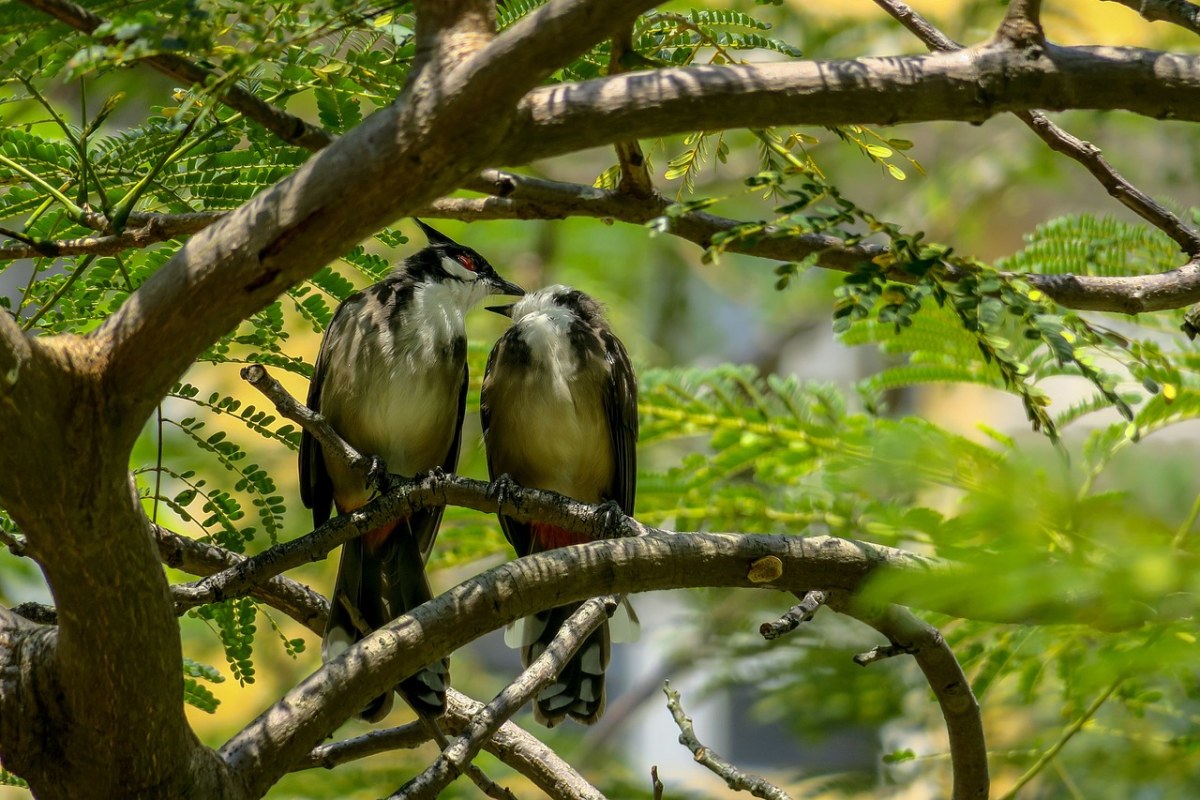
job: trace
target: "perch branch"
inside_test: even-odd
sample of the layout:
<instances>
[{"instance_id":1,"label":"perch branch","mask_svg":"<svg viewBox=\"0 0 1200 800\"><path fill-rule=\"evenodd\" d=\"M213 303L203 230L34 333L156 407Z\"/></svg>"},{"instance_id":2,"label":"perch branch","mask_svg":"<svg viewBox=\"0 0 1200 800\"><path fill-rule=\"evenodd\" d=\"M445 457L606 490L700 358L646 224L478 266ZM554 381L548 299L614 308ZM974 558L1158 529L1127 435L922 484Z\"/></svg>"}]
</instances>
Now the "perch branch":
<instances>
[{"instance_id":1,"label":"perch branch","mask_svg":"<svg viewBox=\"0 0 1200 800\"><path fill-rule=\"evenodd\" d=\"M680 731L679 742L690 749L696 761L724 780L728 787L736 791L745 791L764 800L793 800L785 791L759 776L745 772L722 758L710 748L704 745L695 734L693 723L683 710L679 693L671 689L669 682L664 683L664 692L667 697L667 705Z\"/></svg>"}]
</instances>

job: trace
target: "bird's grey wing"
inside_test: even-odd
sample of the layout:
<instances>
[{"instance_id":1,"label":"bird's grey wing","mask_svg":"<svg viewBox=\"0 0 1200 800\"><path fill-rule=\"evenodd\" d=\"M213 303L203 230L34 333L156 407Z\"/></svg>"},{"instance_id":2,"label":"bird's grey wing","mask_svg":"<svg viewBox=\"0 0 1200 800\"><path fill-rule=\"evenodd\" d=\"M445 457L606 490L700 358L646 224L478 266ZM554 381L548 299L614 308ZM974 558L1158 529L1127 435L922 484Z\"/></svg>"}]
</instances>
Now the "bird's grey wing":
<instances>
[{"instance_id":1,"label":"bird's grey wing","mask_svg":"<svg viewBox=\"0 0 1200 800\"><path fill-rule=\"evenodd\" d=\"M304 430L301 435L299 454L299 478L301 499L305 506L313 510L314 526L319 526L330 518L333 499L333 484L325 463L321 446L308 431ZM310 382L306 406L320 414L320 399L323 386L333 366L329 362L330 338L338 335L340 328L348 318L344 312L353 296L339 305L322 340Z\"/></svg>"},{"instance_id":2,"label":"bird's grey wing","mask_svg":"<svg viewBox=\"0 0 1200 800\"><path fill-rule=\"evenodd\" d=\"M620 340L610 331L603 331L601 335L609 368L609 373L604 385L604 407L609 426L614 463L614 472L608 498L617 502L626 515L632 515L634 508L637 471L636 462L636 445L638 434L637 379L627 352Z\"/></svg>"},{"instance_id":3,"label":"bird's grey wing","mask_svg":"<svg viewBox=\"0 0 1200 800\"><path fill-rule=\"evenodd\" d=\"M422 556L423 561L427 561L431 553L445 508L439 507L415 512L410 519L412 531ZM465 416L465 406L469 383L469 367L464 363L462 381L457 400L457 415L451 444L440 466L445 473L450 474L454 472L459 460L462 435L462 426Z\"/></svg>"}]
</instances>

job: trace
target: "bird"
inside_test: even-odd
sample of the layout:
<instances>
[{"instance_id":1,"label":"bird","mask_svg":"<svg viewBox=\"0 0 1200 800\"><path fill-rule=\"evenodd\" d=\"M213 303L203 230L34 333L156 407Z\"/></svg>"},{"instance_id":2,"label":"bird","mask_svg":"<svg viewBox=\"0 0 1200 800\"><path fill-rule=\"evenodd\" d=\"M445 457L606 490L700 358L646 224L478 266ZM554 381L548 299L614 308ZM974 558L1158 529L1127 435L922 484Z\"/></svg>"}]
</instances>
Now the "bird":
<instances>
[{"instance_id":1,"label":"bird","mask_svg":"<svg viewBox=\"0 0 1200 800\"><path fill-rule=\"evenodd\" d=\"M637 380L625 347L611 329L598 302L584 292L556 284L527 295L510 305L487 308L513 320L490 353L482 387L481 414L489 476L494 482L504 476L519 486L554 491L589 504L613 504L626 516L633 513L636 481ZM626 600L611 619L590 635L552 683L534 697L534 719L551 728L568 717L588 726L600 718L605 708L605 675L612 641L629 641L637 636L637 617ZM519 621L505 631L508 645L519 648L526 667L549 646L565 620L582 604L576 603L550 609ZM519 557L589 540L585 537L544 522L524 523L500 514L501 529Z\"/></svg>"},{"instance_id":2,"label":"bird","mask_svg":"<svg viewBox=\"0 0 1200 800\"><path fill-rule=\"evenodd\" d=\"M489 295L524 295L523 288L500 277L483 256L416 219L428 242L383 280L347 297L337 308L321 343L306 403L358 452L382 460L388 471L409 477L429 471L453 472L458 461L468 382L464 314ZM369 531L343 545L322 646L323 661L329 661L374 630L433 597L425 569L440 524L442 508L419 511ZM300 493L304 505L312 510L314 528L329 520L333 506L343 515L367 503L376 488L335 458L327 459L318 442L306 430L302 435L299 454ZM418 713L436 717L444 712L449 662L445 660L428 665L396 687ZM359 711L360 718L375 723L392 709L393 694L390 690Z\"/></svg>"}]
</instances>

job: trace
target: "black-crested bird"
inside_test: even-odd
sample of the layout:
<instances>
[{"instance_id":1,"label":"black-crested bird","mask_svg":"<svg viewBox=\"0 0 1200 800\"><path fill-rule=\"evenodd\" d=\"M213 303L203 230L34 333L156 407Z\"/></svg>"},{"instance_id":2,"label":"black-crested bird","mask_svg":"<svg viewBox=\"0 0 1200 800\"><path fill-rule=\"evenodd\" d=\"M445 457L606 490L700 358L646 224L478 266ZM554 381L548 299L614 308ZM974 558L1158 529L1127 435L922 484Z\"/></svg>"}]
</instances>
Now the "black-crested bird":
<instances>
[{"instance_id":1,"label":"black-crested bird","mask_svg":"<svg viewBox=\"0 0 1200 800\"><path fill-rule=\"evenodd\" d=\"M488 308L511 318L513 323L491 351L483 383L481 411L489 472L493 480L505 475L521 486L555 491L586 503L615 503L624 514L631 514L634 506L638 425L636 379L627 352L604 318L600 305L582 291L551 285L508 306ZM534 702L536 719L551 728L568 716L584 724L593 724L605 708L605 677L611 641L628 641L637 635L637 619L628 603L621 604L615 617L591 634L552 684L539 692ZM520 647L526 667L546 649L564 622L580 603L550 609L518 622L505 633L509 646ZM519 557L588 540L547 523L525 523L500 515L501 527Z\"/></svg>"},{"instance_id":2,"label":"black-crested bird","mask_svg":"<svg viewBox=\"0 0 1200 800\"><path fill-rule=\"evenodd\" d=\"M429 245L412 255L389 277L345 299L334 314L319 351L307 401L355 450L382 460L390 472L409 477L438 468L450 473L457 465L468 380L464 318L467 311L490 294L524 295L522 288L501 278L484 257L417 220ZM438 531L442 509L421 511L368 532L344 544L322 645L322 657L328 661L377 628L433 597L424 568ZM332 505L342 514L366 504L374 489L335 459L326 460L319 444L306 431L302 436L299 459L301 497L317 527L329 519ZM443 661L429 665L396 687L418 712L437 716L444 711L449 664ZM374 722L391 711L392 692L374 699L359 715Z\"/></svg>"}]
</instances>

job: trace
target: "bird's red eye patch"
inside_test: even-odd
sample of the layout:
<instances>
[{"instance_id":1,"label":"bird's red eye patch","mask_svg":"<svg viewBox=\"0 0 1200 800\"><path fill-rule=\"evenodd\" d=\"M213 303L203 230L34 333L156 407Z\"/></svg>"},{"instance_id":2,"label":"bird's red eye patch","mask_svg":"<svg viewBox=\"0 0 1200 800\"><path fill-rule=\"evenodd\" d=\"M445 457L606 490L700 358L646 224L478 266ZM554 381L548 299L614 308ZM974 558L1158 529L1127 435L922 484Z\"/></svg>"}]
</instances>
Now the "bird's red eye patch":
<instances>
[{"instance_id":1,"label":"bird's red eye patch","mask_svg":"<svg viewBox=\"0 0 1200 800\"><path fill-rule=\"evenodd\" d=\"M475 262L471 256L467 254L460 254L456 256L456 260L464 267L471 272L475 272L476 270Z\"/></svg>"}]
</instances>

